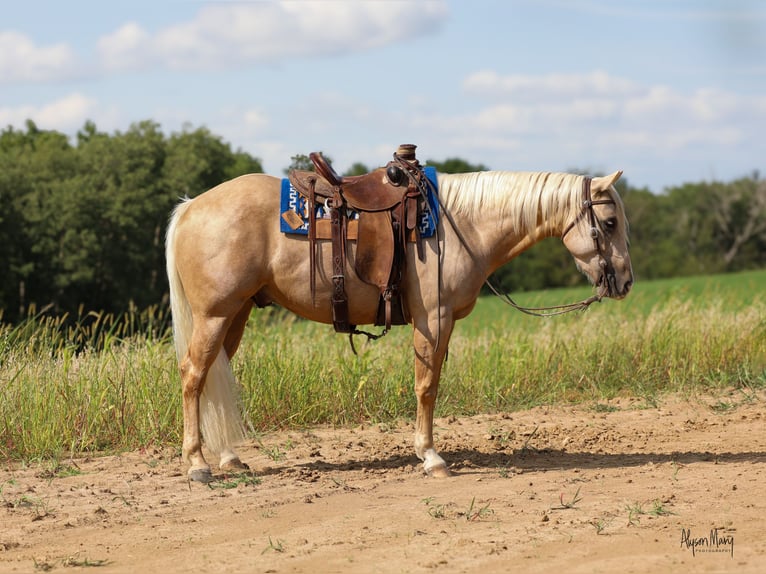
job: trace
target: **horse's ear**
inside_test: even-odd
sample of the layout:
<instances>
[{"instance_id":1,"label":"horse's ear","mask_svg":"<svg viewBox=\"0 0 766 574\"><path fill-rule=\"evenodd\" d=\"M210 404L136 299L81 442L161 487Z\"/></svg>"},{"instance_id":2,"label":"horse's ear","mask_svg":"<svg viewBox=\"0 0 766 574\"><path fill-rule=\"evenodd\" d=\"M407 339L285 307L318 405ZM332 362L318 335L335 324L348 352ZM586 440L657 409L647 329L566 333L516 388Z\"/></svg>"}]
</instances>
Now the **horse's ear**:
<instances>
[{"instance_id":1,"label":"horse's ear","mask_svg":"<svg viewBox=\"0 0 766 574\"><path fill-rule=\"evenodd\" d=\"M623 172L620 170L615 172L610 175L598 177L594 177L592 181L592 189L595 191L605 191L617 181L621 176Z\"/></svg>"}]
</instances>

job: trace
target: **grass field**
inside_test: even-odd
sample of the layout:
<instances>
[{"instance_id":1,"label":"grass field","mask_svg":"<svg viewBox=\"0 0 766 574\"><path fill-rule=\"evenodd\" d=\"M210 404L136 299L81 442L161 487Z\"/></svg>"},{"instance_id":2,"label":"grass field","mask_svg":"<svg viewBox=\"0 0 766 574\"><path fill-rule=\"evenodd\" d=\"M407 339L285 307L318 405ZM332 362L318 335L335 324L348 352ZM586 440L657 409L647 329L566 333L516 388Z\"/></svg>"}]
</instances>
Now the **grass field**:
<instances>
[{"instance_id":1,"label":"grass field","mask_svg":"<svg viewBox=\"0 0 766 574\"><path fill-rule=\"evenodd\" d=\"M564 402L596 401L617 396L638 396L653 405L664 392L680 392L690 396L738 388L745 393L766 386L766 271L637 283L632 294L622 302L607 300L582 313L543 319L520 314L495 298L482 298L471 316L459 323L451 341L449 358L442 376L437 415L464 415ZM62 457L69 453L133 449L150 445L181 445L180 381L164 314L156 310L114 318L84 313L74 327L59 320L33 318L16 327L0 327L0 458L27 460ZM233 367L241 384L242 407L253 431L326 423L343 424L414 417L415 407L412 377L411 328L398 328L381 341L368 344L357 338L358 358L352 354L346 337L334 335L331 327L302 321L275 308L254 313ZM534 306L576 301L591 294L588 287L519 294L517 303Z\"/></svg>"}]
</instances>

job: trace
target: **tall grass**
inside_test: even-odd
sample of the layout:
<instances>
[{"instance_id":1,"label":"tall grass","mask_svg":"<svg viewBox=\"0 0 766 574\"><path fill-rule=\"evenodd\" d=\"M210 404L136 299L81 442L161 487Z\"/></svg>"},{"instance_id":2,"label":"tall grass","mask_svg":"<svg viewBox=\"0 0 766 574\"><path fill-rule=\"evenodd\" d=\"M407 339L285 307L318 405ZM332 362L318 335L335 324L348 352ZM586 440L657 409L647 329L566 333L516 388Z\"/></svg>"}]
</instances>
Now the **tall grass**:
<instances>
[{"instance_id":1,"label":"tall grass","mask_svg":"<svg viewBox=\"0 0 766 574\"><path fill-rule=\"evenodd\" d=\"M167 313L154 309L142 312L134 311L118 316L96 313L82 313L76 318L33 316L15 327L0 326L0 458L23 458L58 457L64 454L133 448L149 444L175 443L179 440L181 423L177 391L175 357L169 337Z\"/></svg>"},{"instance_id":2,"label":"tall grass","mask_svg":"<svg viewBox=\"0 0 766 574\"><path fill-rule=\"evenodd\" d=\"M480 300L474 313L455 328L441 382L437 415L466 414L517 409L542 404L596 400L618 396L638 396L654 400L667 391L691 395L720 392L731 387L766 388L766 271L732 275L639 284L624 302L605 301L584 313L545 319L529 317L507 308L496 298ZM131 449L147 445L180 444L181 422L179 373L167 330L167 316L152 310L111 317L88 313L69 321L33 317L17 327L0 327L0 458L13 459L59 457L69 453ZM357 339L358 358L351 353L346 336L333 335L331 327L303 321L275 308L254 313L233 366L241 385L242 407L252 430L391 420L415 416L411 328L397 328L384 339L370 344ZM522 294L519 303L542 305L584 298L587 288Z\"/></svg>"}]
</instances>

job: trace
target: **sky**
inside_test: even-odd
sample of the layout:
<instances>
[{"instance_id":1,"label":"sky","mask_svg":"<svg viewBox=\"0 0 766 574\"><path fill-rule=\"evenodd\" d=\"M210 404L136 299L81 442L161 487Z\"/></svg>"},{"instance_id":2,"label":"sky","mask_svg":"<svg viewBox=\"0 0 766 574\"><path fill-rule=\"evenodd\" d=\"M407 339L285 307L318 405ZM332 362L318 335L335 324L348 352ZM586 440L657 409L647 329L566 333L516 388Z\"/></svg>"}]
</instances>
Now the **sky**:
<instances>
[{"instance_id":1,"label":"sky","mask_svg":"<svg viewBox=\"0 0 766 574\"><path fill-rule=\"evenodd\" d=\"M0 1L0 128L25 129L25 121L74 136L90 119L101 132L125 132L135 121L154 120L166 134L205 127L231 145L260 159L266 172L281 176L294 155L323 150L339 173L358 161L371 168L385 164L400 143L417 143L420 161L458 157L491 169L521 171L572 171L594 174L623 170L629 184L657 192L689 182L733 180L766 168L766 2L759 0L290 0L279 1L123 0Z\"/></svg>"}]
</instances>

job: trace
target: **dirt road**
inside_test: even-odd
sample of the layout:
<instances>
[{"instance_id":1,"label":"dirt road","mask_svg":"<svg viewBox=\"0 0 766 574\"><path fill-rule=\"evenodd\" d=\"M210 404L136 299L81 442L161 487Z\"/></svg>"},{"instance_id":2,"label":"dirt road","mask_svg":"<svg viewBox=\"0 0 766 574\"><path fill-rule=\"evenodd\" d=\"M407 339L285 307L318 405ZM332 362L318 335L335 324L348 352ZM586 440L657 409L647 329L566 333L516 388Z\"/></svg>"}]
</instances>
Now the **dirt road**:
<instances>
[{"instance_id":1,"label":"dirt road","mask_svg":"<svg viewBox=\"0 0 766 574\"><path fill-rule=\"evenodd\" d=\"M766 572L766 395L733 394L691 401L671 396L655 406L631 399L572 407L536 408L528 411L437 421L437 445L455 475L446 481L424 477L413 454L411 423L341 429L323 428L266 435L243 446L240 453L255 475L221 476L212 485L189 484L176 450L142 452L21 467L7 462L0 472L0 572L67 571L86 569L101 572L382 572L550 572Z\"/></svg>"}]
</instances>

